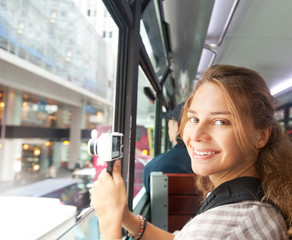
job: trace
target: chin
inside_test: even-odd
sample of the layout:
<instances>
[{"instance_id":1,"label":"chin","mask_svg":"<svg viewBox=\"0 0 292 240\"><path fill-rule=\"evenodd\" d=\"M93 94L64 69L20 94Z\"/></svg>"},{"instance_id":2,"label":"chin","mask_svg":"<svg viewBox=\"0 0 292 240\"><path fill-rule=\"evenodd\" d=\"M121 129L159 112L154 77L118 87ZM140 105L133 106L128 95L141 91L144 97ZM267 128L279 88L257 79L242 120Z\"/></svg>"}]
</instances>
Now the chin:
<instances>
[{"instance_id":1,"label":"chin","mask_svg":"<svg viewBox=\"0 0 292 240\"><path fill-rule=\"evenodd\" d=\"M197 175L204 177L208 177L211 173L209 171L197 169L192 167L193 172Z\"/></svg>"}]
</instances>

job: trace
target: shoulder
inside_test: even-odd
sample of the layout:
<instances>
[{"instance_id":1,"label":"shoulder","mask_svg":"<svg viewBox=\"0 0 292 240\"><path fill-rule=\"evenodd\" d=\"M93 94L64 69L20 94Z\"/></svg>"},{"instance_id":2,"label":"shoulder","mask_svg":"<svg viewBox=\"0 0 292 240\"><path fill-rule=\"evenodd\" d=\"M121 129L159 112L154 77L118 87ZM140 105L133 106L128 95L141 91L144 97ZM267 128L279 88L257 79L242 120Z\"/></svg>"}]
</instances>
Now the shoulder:
<instances>
[{"instance_id":1,"label":"shoulder","mask_svg":"<svg viewBox=\"0 0 292 240\"><path fill-rule=\"evenodd\" d=\"M160 162L164 160L175 159L178 157L182 158L181 153L186 151L186 153L187 153L186 149L183 147L173 147L167 151L156 156L145 165L148 166L146 165L152 166L150 165L157 163L155 162Z\"/></svg>"},{"instance_id":2,"label":"shoulder","mask_svg":"<svg viewBox=\"0 0 292 240\"><path fill-rule=\"evenodd\" d=\"M165 153L170 152L172 154L174 154L178 156L182 156L187 155L189 158L189 156L186 146L181 144L178 144L176 145L168 151Z\"/></svg>"},{"instance_id":3,"label":"shoulder","mask_svg":"<svg viewBox=\"0 0 292 240\"><path fill-rule=\"evenodd\" d=\"M172 150L169 150L163 153L159 153L161 154L157 155L149 161L146 165L146 168L148 165L148 167L152 165L154 165L162 160L167 159L172 156L173 156L172 154Z\"/></svg>"},{"instance_id":4,"label":"shoulder","mask_svg":"<svg viewBox=\"0 0 292 240\"><path fill-rule=\"evenodd\" d=\"M174 239L249 239L285 239L286 226L282 216L278 210L269 204L263 203L256 201L246 201L238 203L229 204L213 208L193 218L181 231Z\"/></svg>"},{"instance_id":5,"label":"shoulder","mask_svg":"<svg viewBox=\"0 0 292 240\"><path fill-rule=\"evenodd\" d=\"M159 171L164 168L167 164L169 157L172 156L169 152L171 151L167 151L167 152L162 153L158 155L153 158L145 165L144 174L145 175L149 174L150 176L150 172L156 170L154 171Z\"/></svg>"}]
</instances>

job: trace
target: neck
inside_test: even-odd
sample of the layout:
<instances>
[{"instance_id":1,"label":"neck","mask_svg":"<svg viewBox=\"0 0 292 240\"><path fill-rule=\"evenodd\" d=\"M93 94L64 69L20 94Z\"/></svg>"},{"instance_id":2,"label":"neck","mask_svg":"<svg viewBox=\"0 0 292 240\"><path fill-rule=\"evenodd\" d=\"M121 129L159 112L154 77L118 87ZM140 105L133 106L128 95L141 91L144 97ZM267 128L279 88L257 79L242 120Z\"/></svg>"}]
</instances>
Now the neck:
<instances>
[{"instance_id":1,"label":"neck","mask_svg":"<svg viewBox=\"0 0 292 240\"><path fill-rule=\"evenodd\" d=\"M231 180L236 178L243 177L253 177L258 178L260 177L258 172L254 165L250 166L245 166L243 167L239 170L233 171L232 169L224 173L211 175L209 177L215 188L222 184L223 183Z\"/></svg>"}]
</instances>

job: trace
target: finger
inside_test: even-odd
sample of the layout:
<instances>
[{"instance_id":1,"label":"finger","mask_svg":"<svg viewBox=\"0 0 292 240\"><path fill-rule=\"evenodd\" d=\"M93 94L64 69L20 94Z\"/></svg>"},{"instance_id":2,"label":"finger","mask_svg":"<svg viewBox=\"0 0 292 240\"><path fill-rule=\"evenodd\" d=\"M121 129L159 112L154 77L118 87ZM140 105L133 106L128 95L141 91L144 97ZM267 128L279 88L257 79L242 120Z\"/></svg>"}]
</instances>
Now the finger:
<instances>
[{"instance_id":1,"label":"finger","mask_svg":"<svg viewBox=\"0 0 292 240\"><path fill-rule=\"evenodd\" d=\"M112 177L107 173L106 169L103 169L97 177L96 181L94 181L92 189L96 188L99 183L109 180L107 179L110 178L112 179Z\"/></svg>"},{"instance_id":2,"label":"finger","mask_svg":"<svg viewBox=\"0 0 292 240\"><path fill-rule=\"evenodd\" d=\"M121 162L120 160L116 160L114 164L112 175L114 179L119 178L117 177L121 177Z\"/></svg>"},{"instance_id":3,"label":"finger","mask_svg":"<svg viewBox=\"0 0 292 240\"><path fill-rule=\"evenodd\" d=\"M107 171L106 172L106 168L104 168L100 173L98 176L97 180L99 180L107 176L108 175L109 175Z\"/></svg>"}]
</instances>

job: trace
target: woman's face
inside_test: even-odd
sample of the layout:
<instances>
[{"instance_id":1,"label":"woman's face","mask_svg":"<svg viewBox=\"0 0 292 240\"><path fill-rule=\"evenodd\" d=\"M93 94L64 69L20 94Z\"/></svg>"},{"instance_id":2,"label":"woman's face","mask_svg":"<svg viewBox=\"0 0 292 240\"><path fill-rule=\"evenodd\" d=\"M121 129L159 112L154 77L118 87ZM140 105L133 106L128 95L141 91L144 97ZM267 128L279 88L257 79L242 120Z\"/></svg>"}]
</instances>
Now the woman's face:
<instances>
[{"instance_id":1,"label":"woman's face","mask_svg":"<svg viewBox=\"0 0 292 240\"><path fill-rule=\"evenodd\" d=\"M254 165L255 161L254 155L250 153L243 153L237 142L235 136L235 128L230 111L229 111L223 90L217 84L208 82L199 87L194 96L187 114L187 121L183 133L183 139L187 147L190 156L192 160L192 168L195 173L202 176L209 176L211 180L216 187L225 182L241 176L257 176L257 172Z\"/></svg>"}]
</instances>

